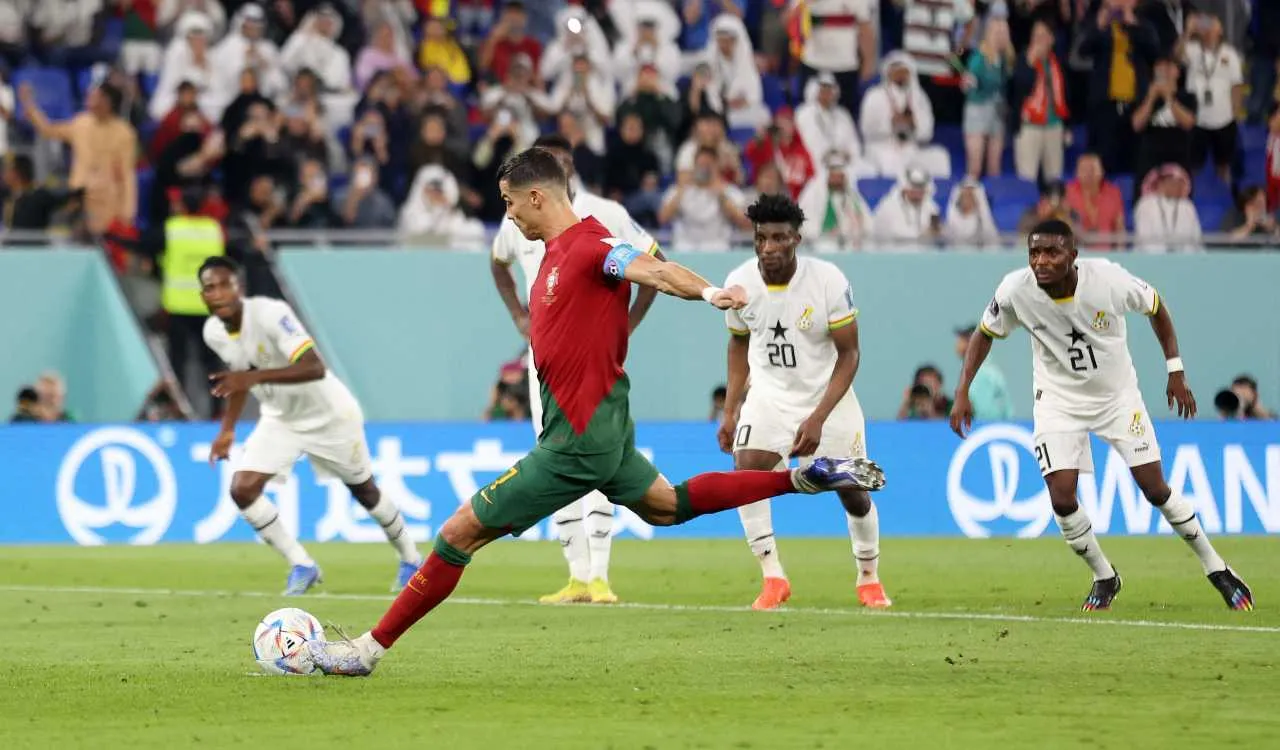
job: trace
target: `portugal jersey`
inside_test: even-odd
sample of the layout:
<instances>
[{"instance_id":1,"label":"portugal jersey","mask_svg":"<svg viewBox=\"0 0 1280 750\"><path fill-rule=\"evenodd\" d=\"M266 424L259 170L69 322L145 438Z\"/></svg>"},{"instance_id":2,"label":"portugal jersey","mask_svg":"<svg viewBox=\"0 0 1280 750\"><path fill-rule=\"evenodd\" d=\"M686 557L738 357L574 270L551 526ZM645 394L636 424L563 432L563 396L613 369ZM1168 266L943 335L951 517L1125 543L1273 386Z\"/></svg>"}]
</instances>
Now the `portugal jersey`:
<instances>
[{"instance_id":1,"label":"portugal jersey","mask_svg":"<svg viewBox=\"0 0 1280 750\"><path fill-rule=\"evenodd\" d=\"M749 302L743 310L726 310L726 322L733 335L750 336L748 360L751 374L751 393L764 395L777 405L812 408L819 403L829 383L838 356L829 332L853 323L857 315L851 288L845 276L834 264L811 257L797 257L797 270L788 284L775 286L765 284L755 257L728 274L724 286L741 285L747 292Z\"/></svg>"},{"instance_id":2,"label":"portugal jersey","mask_svg":"<svg viewBox=\"0 0 1280 750\"><path fill-rule=\"evenodd\" d=\"M628 407L629 381L623 367L628 349L630 286L624 279L625 267L643 251L614 236L595 218L586 218L546 244L545 254L529 294L531 345L539 378L544 414L540 445L557 452L590 454L613 451L628 441L633 429Z\"/></svg>"},{"instance_id":3,"label":"portugal jersey","mask_svg":"<svg viewBox=\"0 0 1280 750\"><path fill-rule=\"evenodd\" d=\"M203 330L204 342L234 371L277 369L292 364L313 348L314 343L288 304L271 298L249 297L244 300L240 331L230 333L221 319L214 316L208 317ZM324 377L316 381L294 384L267 384L254 386L251 391L259 403L262 416L279 420L300 431L316 429L336 420L362 419L358 403L343 383L329 370Z\"/></svg>"},{"instance_id":4,"label":"portugal jersey","mask_svg":"<svg viewBox=\"0 0 1280 750\"><path fill-rule=\"evenodd\" d=\"M1151 316L1159 310L1160 298L1153 288L1116 263L1101 259L1077 259L1078 285L1073 297L1055 300L1038 286L1033 272L1027 267L1010 273L1003 279L983 316L980 328L991 337L1003 338L1019 326L1026 328L1033 339L1033 369L1036 405L1085 411L1107 408L1120 396L1138 391L1138 381L1127 344L1125 313L1138 312Z\"/></svg>"},{"instance_id":5,"label":"portugal jersey","mask_svg":"<svg viewBox=\"0 0 1280 750\"><path fill-rule=\"evenodd\" d=\"M579 217L592 217L599 221L612 236L622 240L643 252L653 253L658 247L653 237L635 222L623 206L618 203L584 191L578 191L573 200L573 210ZM518 263L524 279L526 296L532 287L545 251L544 242L526 239L513 222L504 219L492 245L492 258L503 265Z\"/></svg>"}]
</instances>

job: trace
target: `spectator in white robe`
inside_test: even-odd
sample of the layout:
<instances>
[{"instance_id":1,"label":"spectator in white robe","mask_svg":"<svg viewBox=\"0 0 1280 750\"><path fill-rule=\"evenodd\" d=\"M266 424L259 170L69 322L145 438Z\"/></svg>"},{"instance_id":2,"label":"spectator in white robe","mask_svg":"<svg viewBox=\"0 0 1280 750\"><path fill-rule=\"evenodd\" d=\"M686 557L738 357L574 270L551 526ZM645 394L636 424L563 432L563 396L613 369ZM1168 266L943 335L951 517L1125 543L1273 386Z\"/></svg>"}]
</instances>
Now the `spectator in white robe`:
<instances>
[{"instance_id":1,"label":"spectator in white robe","mask_svg":"<svg viewBox=\"0 0 1280 750\"><path fill-rule=\"evenodd\" d=\"M872 233L874 242L888 245L882 249L910 249L932 244L942 233L941 213L934 197L936 189L933 181L927 172L918 167L909 167L898 180L893 189L881 200L874 213Z\"/></svg>"},{"instance_id":2,"label":"spectator in white robe","mask_svg":"<svg viewBox=\"0 0 1280 750\"><path fill-rule=\"evenodd\" d=\"M586 147L602 157L605 149L605 128L612 124L616 101L614 78L606 71L596 67L585 53L580 53L574 57L571 75L561 77L552 89L546 101L546 107L554 117L566 112L575 116L582 127Z\"/></svg>"},{"instance_id":3,"label":"spectator in white robe","mask_svg":"<svg viewBox=\"0 0 1280 750\"><path fill-rule=\"evenodd\" d=\"M573 57L583 51L593 61L598 61L602 64L612 59L609 43L597 21L580 6L568 6L557 12L555 20L556 35L547 45L541 57L538 70L545 85L552 88L562 76L571 75Z\"/></svg>"},{"instance_id":4,"label":"spectator in white robe","mask_svg":"<svg viewBox=\"0 0 1280 750\"><path fill-rule=\"evenodd\" d=\"M851 114L847 109L838 105L840 91L836 78L832 73L822 72L810 81L805 90L805 102L797 108L795 116L796 128L806 149L818 165L828 154L837 153L843 156L847 170L854 175L875 174L875 170L863 158L861 143Z\"/></svg>"},{"instance_id":5,"label":"spectator in white robe","mask_svg":"<svg viewBox=\"0 0 1280 750\"><path fill-rule=\"evenodd\" d=\"M1193 251L1202 249L1202 229L1196 206L1190 199L1190 179L1183 168L1175 164L1166 164L1144 181L1142 195L1134 209L1135 250L1140 252L1159 253L1175 251Z\"/></svg>"},{"instance_id":6,"label":"spectator in white robe","mask_svg":"<svg viewBox=\"0 0 1280 750\"><path fill-rule=\"evenodd\" d=\"M175 103L179 86L184 82L190 82L196 89L201 111L208 117L212 116L212 89L214 78L213 52L211 48L214 31L214 23L203 13L192 11L183 15L177 22L174 35L165 51L163 63L155 91L149 103L149 113L154 120L162 120Z\"/></svg>"},{"instance_id":7,"label":"spectator in white robe","mask_svg":"<svg viewBox=\"0 0 1280 750\"><path fill-rule=\"evenodd\" d=\"M847 158L839 150L828 153L816 175L806 184L797 201L804 213L805 219L800 232L807 246L819 252L828 252L860 248L864 237L870 233L873 213L849 174Z\"/></svg>"},{"instance_id":8,"label":"spectator in white robe","mask_svg":"<svg viewBox=\"0 0 1280 750\"><path fill-rule=\"evenodd\" d=\"M993 248L999 246L999 234L986 192L980 181L967 179L954 186L949 197L943 234L949 243L967 248Z\"/></svg>"},{"instance_id":9,"label":"spectator in white robe","mask_svg":"<svg viewBox=\"0 0 1280 750\"><path fill-rule=\"evenodd\" d=\"M895 52L886 56L881 66L881 82L868 91L862 101L859 122L862 131L866 158L882 176L896 178L909 166L920 166L936 177L949 177L951 173L950 156L944 148L932 144L935 122L931 102L919 83L914 60L905 53Z\"/></svg>"},{"instance_id":10,"label":"spectator in white robe","mask_svg":"<svg viewBox=\"0 0 1280 750\"><path fill-rule=\"evenodd\" d=\"M625 99L635 92L640 67L651 64L658 74L661 92L674 98L678 95L676 84L679 77L681 65L681 55L675 39L679 32L678 21L675 30L675 35L667 38L656 15L640 15L649 12L643 8L637 12L637 19L633 36L623 36L614 47L613 73ZM614 9L627 3L613 3Z\"/></svg>"},{"instance_id":11,"label":"spectator in white robe","mask_svg":"<svg viewBox=\"0 0 1280 750\"><path fill-rule=\"evenodd\" d=\"M745 25L738 17L728 14L720 14L711 24L711 33L700 61L709 65L711 78L708 88L713 109L723 112L731 129L757 129L766 126L772 117L763 100L763 87L760 73L756 64L754 50Z\"/></svg>"},{"instance_id":12,"label":"spectator in white robe","mask_svg":"<svg viewBox=\"0 0 1280 750\"><path fill-rule=\"evenodd\" d=\"M227 16L221 0L159 0L156 7L156 26L164 35L172 31L175 36L181 34L174 23L180 23L183 16L191 12L201 13L207 17L212 25L210 44L220 39L227 29Z\"/></svg>"},{"instance_id":13,"label":"spectator in white robe","mask_svg":"<svg viewBox=\"0 0 1280 750\"><path fill-rule=\"evenodd\" d=\"M221 116L222 111L239 93L241 73L248 68L254 69L259 83L259 93L272 100L288 90L288 81L280 62L280 51L265 35L266 17L262 7L252 2L241 7L231 21L229 34L213 49L214 68L210 96L214 119Z\"/></svg>"},{"instance_id":14,"label":"spectator in white robe","mask_svg":"<svg viewBox=\"0 0 1280 750\"><path fill-rule=\"evenodd\" d=\"M459 207L459 186L453 174L439 164L427 164L418 171L398 218L398 228L402 239L417 244L438 246L442 249L469 249L482 247L486 232L483 224L475 219L468 218Z\"/></svg>"},{"instance_id":15,"label":"spectator in white robe","mask_svg":"<svg viewBox=\"0 0 1280 750\"><path fill-rule=\"evenodd\" d=\"M333 128L350 123L359 97L352 84L352 66L349 53L335 41L341 36L343 25L342 16L327 2L302 18L298 27L289 38L281 53L281 63L286 74L292 78L303 70L311 70L317 77L322 86L321 98L328 123Z\"/></svg>"}]
</instances>

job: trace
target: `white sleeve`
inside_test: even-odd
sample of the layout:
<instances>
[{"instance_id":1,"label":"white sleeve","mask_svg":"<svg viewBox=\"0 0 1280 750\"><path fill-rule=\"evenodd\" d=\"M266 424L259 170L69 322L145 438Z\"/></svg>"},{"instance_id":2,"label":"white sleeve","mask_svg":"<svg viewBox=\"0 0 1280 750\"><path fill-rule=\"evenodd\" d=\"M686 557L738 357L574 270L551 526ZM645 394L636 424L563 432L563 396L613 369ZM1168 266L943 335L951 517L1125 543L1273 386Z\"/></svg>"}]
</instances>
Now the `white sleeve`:
<instances>
[{"instance_id":1,"label":"white sleeve","mask_svg":"<svg viewBox=\"0 0 1280 750\"><path fill-rule=\"evenodd\" d=\"M491 251L491 260L506 266L512 265L516 258L516 251L508 226L513 226L509 220L505 219L493 240Z\"/></svg>"},{"instance_id":2,"label":"white sleeve","mask_svg":"<svg viewBox=\"0 0 1280 750\"><path fill-rule=\"evenodd\" d=\"M657 241L652 235L639 225L624 207L616 203L609 203L609 221L607 225L611 232L617 237L624 240L637 249L648 254L653 255L659 248Z\"/></svg>"},{"instance_id":3,"label":"white sleeve","mask_svg":"<svg viewBox=\"0 0 1280 750\"><path fill-rule=\"evenodd\" d=\"M835 330L850 325L856 320L858 313L852 288L844 274L837 268L832 267L826 279L825 288L826 319L829 330Z\"/></svg>"},{"instance_id":4,"label":"white sleeve","mask_svg":"<svg viewBox=\"0 0 1280 750\"><path fill-rule=\"evenodd\" d=\"M749 336L750 332L749 328L737 310L727 309L725 312L725 318L726 326L732 335L739 336ZM727 275L723 286L727 288L739 283L736 270Z\"/></svg>"},{"instance_id":5,"label":"white sleeve","mask_svg":"<svg viewBox=\"0 0 1280 750\"><path fill-rule=\"evenodd\" d=\"M207 320L202 330L202 335L205 345L217 355L228 368L233 370L237 369L232 362L233 357L231 352L224 341L215 336L215 332L212 326L211 320Z\"/></svg>"},{"instance_id":6,"label":"white sleeve","mask_svg":"<svg viewBox=\"0 0 1280 750\"><path fill-rule=\"evenodd\" d=\"M980 330L994 338L1005 338L1020 325L1016 312L1012 305L1010 283L1007 279L999 285L994 296L983 313L980 324Z\"/></svg>"},{"instance_id":7,"label":"white sleeve","mask_svg":"<svg viewBox=\"0 0 1280 750\"><path fill-rule=\"evenodd\" d=\"M1118 311L1126 313L1132 312L1153 315L1158 311L1160 302L1159 295L1153 287L1118 264L1110 264L1105 277L1109 288L1112 302Z\"/></svg>"},{"instance_id":8,"label":"white sleeve","mask_svg":"<svg viewBox=\"0 0 1280 750\"><path fill-rule=\"evenodd\" d=\"M262 319L256 321L258 325L264 326L280 351L286 354L291 365L308 351L314 348L313 340L302 325L293 310L286 303L275 301L268 307L264 306L262 310Z\"/></svg>"}]
</instances>

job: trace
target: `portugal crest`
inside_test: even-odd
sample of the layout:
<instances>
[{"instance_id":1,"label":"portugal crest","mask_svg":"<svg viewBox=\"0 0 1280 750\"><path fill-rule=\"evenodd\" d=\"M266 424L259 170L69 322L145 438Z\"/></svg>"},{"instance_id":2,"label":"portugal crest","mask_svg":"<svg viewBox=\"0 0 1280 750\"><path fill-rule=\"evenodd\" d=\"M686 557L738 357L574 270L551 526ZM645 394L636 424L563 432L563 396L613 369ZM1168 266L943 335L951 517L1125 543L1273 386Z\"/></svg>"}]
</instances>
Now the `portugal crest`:
<instances>
[{"instance_id":1,"label":"portugal crest","mask_svg":"<svg viewBox=\"0 0 1280 750\"><path fill-rule=\"evenodd\" d=\"M545 279L545 286L544 303L548 305L552 304L555 299L555 288L558 283L558 273L559 267L555 266L550 270Z\"/></svg>"}]
</instances>

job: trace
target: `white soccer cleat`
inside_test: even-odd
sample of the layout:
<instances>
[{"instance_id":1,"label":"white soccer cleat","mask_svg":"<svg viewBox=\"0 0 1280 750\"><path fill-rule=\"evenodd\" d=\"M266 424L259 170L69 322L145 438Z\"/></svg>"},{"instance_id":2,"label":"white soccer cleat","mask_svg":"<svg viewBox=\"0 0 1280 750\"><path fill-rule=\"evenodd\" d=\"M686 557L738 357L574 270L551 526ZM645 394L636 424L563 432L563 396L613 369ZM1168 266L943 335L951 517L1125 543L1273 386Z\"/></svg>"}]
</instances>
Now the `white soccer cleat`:
<instances>
[{"instance_id":1,"label":"white soccer cleat","mask_svg":"<svg viewBox=\"0 0 1280 750\"><path fill-rule=\"evenodd\" d=\"M373 639L371 633L367 633L353 640L344 638L337 641L321 641L315 640L307 642L307 652L316 669L326 675L349 676L367 676L371 674L386 651Z\"/></svg>"},{"instance_id":2,"label":"white soccer cleat","mask_svg":"<svg viewBox=\"0 0 1280 750\"><path fill-rule=\"evenodd\" d=\"M833 458L823 457L815 459L808 467L793 470L792 475L793 484L798 492L809 494L815 494L836 489L849 488L867 491L877 491L885 485L884 471L874 462L863 457L843 458Z\"/></svg>"}]
</instances>

